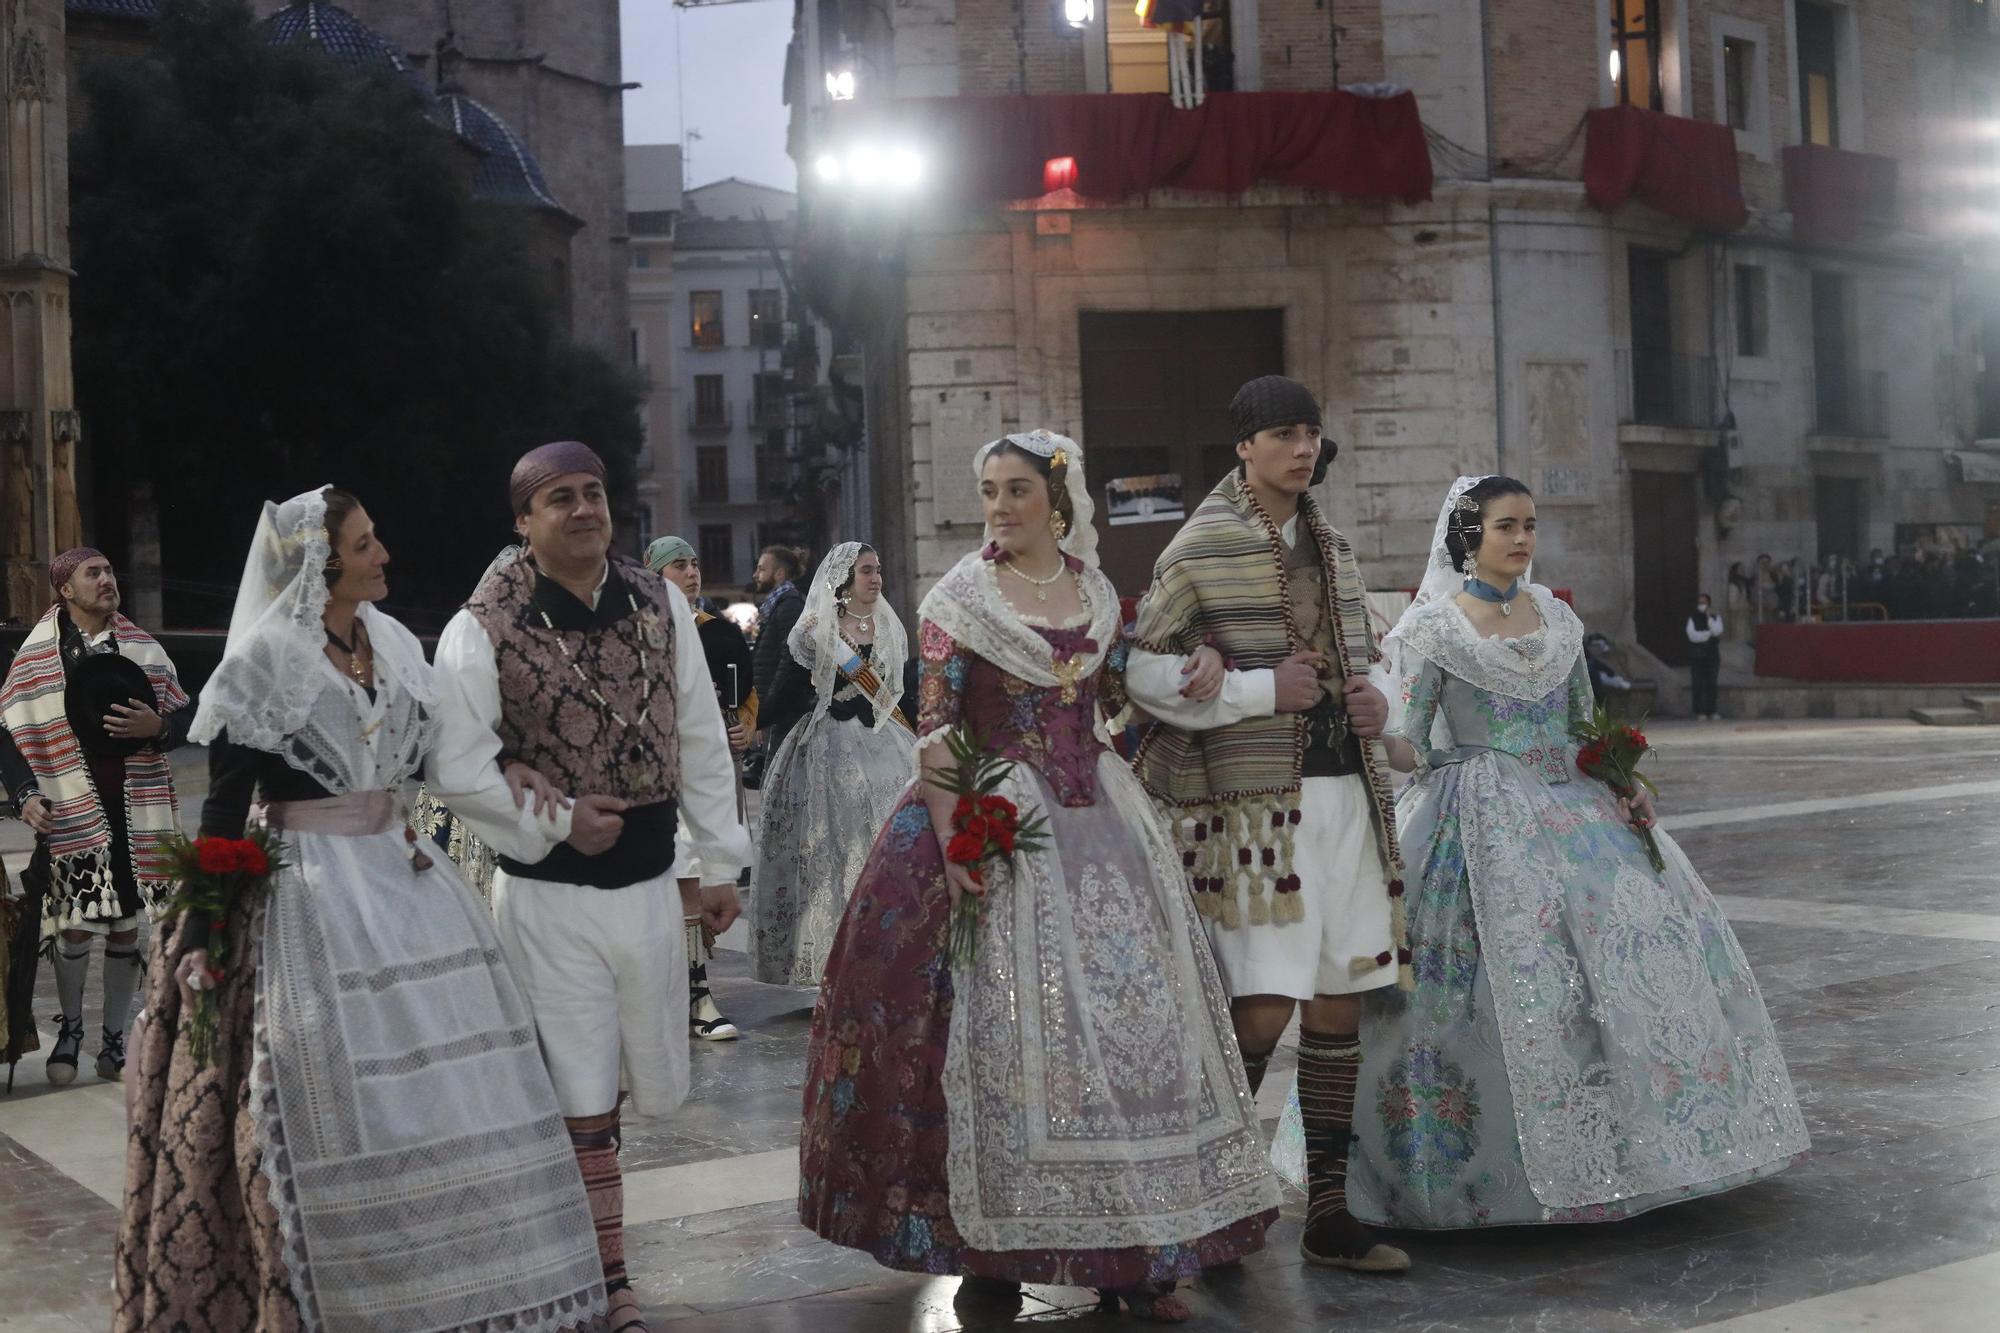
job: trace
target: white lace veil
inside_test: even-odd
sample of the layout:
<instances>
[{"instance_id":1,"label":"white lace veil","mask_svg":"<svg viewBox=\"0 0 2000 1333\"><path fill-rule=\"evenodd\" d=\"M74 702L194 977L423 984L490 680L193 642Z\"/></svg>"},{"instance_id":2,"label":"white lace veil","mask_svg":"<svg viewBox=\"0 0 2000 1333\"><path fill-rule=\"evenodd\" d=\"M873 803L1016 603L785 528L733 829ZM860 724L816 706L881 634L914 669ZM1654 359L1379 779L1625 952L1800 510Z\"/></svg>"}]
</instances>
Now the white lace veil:
<instances>
[{"instance_id":1,"label":"white lace veil","mask_svg":"<svg viewBox=\"0 0 2000 1333\"><path fill-rule=\"evenodd\" d=\"M1402 684L1406 673L1407 655L1402 631L1421 607L1461 592L1466 575L1454 568L1446 540L1452 514L1468 491L1487 478L1483 476L1459 476L1449 488L1437 518L1426 569L1412 603L1404 610L1397 623L1382 640L1383 663L1377 668L1376 682L1391 702L1390 733L1400 730L1403 714ZM1532 573L1532 565L1521 577L1525 584Z\"/></svg>"},{"instance_id":2,"label":"white lace veil","mask_svg":"<svg viewBox=\"0 0 2000 1333\"><path fill-rule=\"evenodd\" d=\"M1065 489L1071 504L1073 520L1058 545L1062 551L1077 558L1089 569L1098 567L1097 551L1098 537L1094 523L1094 506L1087 489L1083 453L1079 445L1067 437L1039 428L1034 431L1009 435L981 446L973 456L973 474L978 478L989 455L1003 444L1010 444L1052 462L1060 451L1066 461ZM994 538L989 528L983 536L989 544Z\"/></svg>"},{"instance_id":3,"label":"white lace veil","mask_svg":"<svg viewBox=\"0 0 2000 1333\"><path fill-rule=\"evenodd\" d=\"M325 528L327 487L321 486L278 504L266 502L250 547L221 662L200 693L199 708L189 738L205 745L226 729L232 743L269 752L283 752L285 739L302 729L331 677L321 668L326 640L322 618L330 592L324 574L332 550ZM408 632L379 632L377 615L365 605L360 613L370 628L378 675L388 674L415 701L428 706L436 700L420 650Z\"/></svg>"},{"instance_id":4,"label":"white lace veil","mask_svg":"<svg viewBox=\"0 0 2000 1333\"><path fill-rule=\"evenodd\" d=\"M1430 556L1422 582L1412 602L1382 642L1383 660L1373 677L1390 701L1389 733L1401 732L1405 717L1404 683L1412 670L1412 658L1418 655L1409 642L1416 627L1428 621L1431 627L1422 634L1434 658L1441 640L1453 637L1437 634L1435 617L1424 614L1427 607L1461 592L1467 575L1453 567L1446 540L1453 510L1478 503L1462 499L1487 476L1461 476L1450 486L1436 522ZM1522 586L1530 591L1546 625L1559 617L1547 641L1558 654L1567 644L1575 619L1545 590L1536 590L1532 583L1532 564L1519 575ZM1455 662L1453 668L1482 687L1510 694L1512 682L1482 675L1470 662ZM1468 649L1474 656L1484 652L1476 636L1469 636ZM1508 657L1505 675L1513 675L1514 660ZM1539 684L1543 670L1530 673Z\"/></svg>"},{"instance_id":5,"label":"white lace veil","mask_svg":"<svg viewBox=\"0 0 2000 1333\"><path fill-rule=\"evenodd\" d=\"M821 709L832 699L840 667L855 651L841 636L838 591L849 579L862 552L873 549L857 542L844 542L834 548L823 561L811 584L804 608L786 641L793 659L809 669ZM870 699L874 714L873 730L879 731L889 724L902 696L904 664L908 650L905 629L885 596L875 602L871 664L879 684Z\"/></svg>"}]
</instances>

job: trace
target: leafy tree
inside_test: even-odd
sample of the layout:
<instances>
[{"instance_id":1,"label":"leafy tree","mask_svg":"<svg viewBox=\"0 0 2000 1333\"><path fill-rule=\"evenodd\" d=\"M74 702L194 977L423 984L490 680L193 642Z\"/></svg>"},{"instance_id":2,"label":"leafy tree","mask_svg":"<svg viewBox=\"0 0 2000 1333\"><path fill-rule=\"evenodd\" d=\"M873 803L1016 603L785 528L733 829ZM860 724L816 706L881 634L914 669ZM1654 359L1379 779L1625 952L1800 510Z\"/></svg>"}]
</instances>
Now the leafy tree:
<instances>
[{"instance_id":1,"label":"leafy tree","mask_svg":"<svg viewBox=\"0 0 2000 1333\"><path fill-rule=\"evenodd\" d=\"M424 116L419 92L391 73L359 74L308 48L270 47L240 0L171 0L157 28L155 56L100 60L85 67L71 158L75 373L90 451L100 533L124 532L135 482L150 482L159 507L170 624L224 624L260 504L330 481L359 494L394 555L391 606L419 624L438 624L464 597L511 531L505 478L519 452L547 439L583 438L601 451L621 492L639 443L637 379L560 329L528 247L525 214L472 199L467 148Z\"/></svg>"}]
</instances>

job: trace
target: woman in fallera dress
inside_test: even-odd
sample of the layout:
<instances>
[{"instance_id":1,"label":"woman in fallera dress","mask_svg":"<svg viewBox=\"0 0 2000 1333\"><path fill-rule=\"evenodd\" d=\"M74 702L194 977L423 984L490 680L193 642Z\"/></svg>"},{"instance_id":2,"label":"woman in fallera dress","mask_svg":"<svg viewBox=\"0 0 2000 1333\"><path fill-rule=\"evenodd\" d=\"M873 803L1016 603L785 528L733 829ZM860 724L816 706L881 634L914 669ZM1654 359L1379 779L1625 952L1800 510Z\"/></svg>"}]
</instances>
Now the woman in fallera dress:
<instances>
[{"instance_id":1,"label":"woman in fallera dress","mask_svg":"<svg viewBox=\"0 0 2000 1333\"><path fill-rule=\"evenodd\" d=\"M412 838L399 814L400 792L437 738L431 670L415 635L371 605L386 596L387 551L355 498L325 487L263 510L220 664L204 691L191 736L210 747L210 792L200 820L204 836L242 837L255 795L284 855L264 894L222 923L176 916L155 927L146 1008L131 1068L124 1216L117 1247L115 1329L277 1333L310 1329L543 1333L596 1327L608 1308L589 1205L524 1000L502 958L489 914L434 843ZM193 1059L188 1001L212 987L219 1003L212 1064ZM207 972L208 944L225 929L236 941L219 982Z\"/></svg>"},{"instance_id":2,"label":"woman in fallera dress","mask_svg":"<svg viewBox=\"0 0 2000 1333\"><path fill-rule=\"evenodd\" d=\"M881 560L870 546L848 541L831 550L812 581L804 610L788 635L788 655L779 668L771 699L764 703L763 726L787 731L764 776L761 820L751 911L753 969L760 982L799 986L817 985L850 892L880 828L911 780L913 735L903 705L907 641L903 625L882 595Z\"/></svg>"},{"instance_id":3,"label":"woman in fallera dress","mask_svg":"<svg viewBox=\"0 0 2000 1333\"><path fill-rule=\"evenodd\" d=\"M1804 1120L1759 989L1723 912L1673 839L1654 829L1666 868L1656 872L1635 826L1653 828L1651 798L1628 802L1577 770L1572 728L1593 711L1579 620L1566 604L1529 578L1538 525L1532 495L1511 477L1459 478L1441 511L1424 586L1389 637L1392 764L1416 775L1398 801L1398 830L1414 879L1407 913L1416 989L1373 994L1364 1013L1362 1065L1347 1197L1357 1218L1404 1228L1450 1228L1609 1220L1738 1186L1785 1169L1809 1148ZM1273 1154L1288 1175L1300 1173L1304 1148L1290 1107Z\"/></svg>"},{"instance_id":4,"label":"woman in fallera dress","mask_svg":"<svg viewBox=\"0 0 2000 1333\"><path fill-rule=\"evenodd\" d=\"M1097 1287L1105 1303L1163 1323L1188 1319L1173 1283L1260 1248L1278 1201L1219 980L1187 892L1179 853L1136 778L1106 745L1098 701L1120 628L1117 596L1098 568L1081 452L1065 438L1039 431L992 442L975 455L989 544L955 564L920 607L919 760L926 775L952 765L943 738L961 724L1015 766L998 791L1049 822L1047 843L976 882L939 850L952 833L954 796L928 781L908 790L875 843L834 941L812 1027L802 1126L800 1212L805 1225L894 1269L967 1277L964 1294L1015 1300L1022 1281ZM946 941L954 902L984 894L972 958L952 958Z\"/></svg>"}]
</instances>

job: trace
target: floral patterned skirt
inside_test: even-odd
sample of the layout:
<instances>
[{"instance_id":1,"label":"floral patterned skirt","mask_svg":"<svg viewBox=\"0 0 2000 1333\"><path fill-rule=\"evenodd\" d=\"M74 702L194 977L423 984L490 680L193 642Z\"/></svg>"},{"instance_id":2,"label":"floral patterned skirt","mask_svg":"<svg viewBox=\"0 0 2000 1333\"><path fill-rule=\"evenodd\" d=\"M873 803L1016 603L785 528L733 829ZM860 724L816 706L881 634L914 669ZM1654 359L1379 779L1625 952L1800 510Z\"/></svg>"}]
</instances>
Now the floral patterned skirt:
<instances>
[{"instance_id":1,"label":"floral patterned skirt","mask_svg":"<svg viewBox=\"0 0 2000 1333\"><path fill-rule=\"evenodd\" d=\"M1511 755L1493 753L1441 770L1405 794L1398 813L1405 848L1422 875L1413 883L1407 923L1416 988L1374 993L1367 1002L1347 1198L1356 1217L1406 1228L1449 1228L1610 1220L1741 1185L1791 1166L1808 1147L1805 1125L1762 997L1724 913L1671 837L1658 835L1668 868L1656 873L1602 784L1586 780L1552 783Z\"/></svg>"},{"instance_id":2,"label":"floral patterned skirt","mask_svg":"<svg viewBox=\"0 0 2000 1333\"><path fill-rule=\"evenodd\" d=\"M1188 1277L1261 1248L1275 1209L1179 1244L1116 1249L980 1251L967 1245L953 1223L947 1171L948 1111L942 1084L954 990L946 948L949 908L940 855L925 806L913 790L892 813L857 884L833 944L814 1017L804 1097L799 1206L802 1223L829 1241L866 1252L891 1269L942 1275L970 1275L1059 1285L1124 1287ZM1056 810L1055 817L1112 817L1107 812Z\"/></svg>"}]
</instances>

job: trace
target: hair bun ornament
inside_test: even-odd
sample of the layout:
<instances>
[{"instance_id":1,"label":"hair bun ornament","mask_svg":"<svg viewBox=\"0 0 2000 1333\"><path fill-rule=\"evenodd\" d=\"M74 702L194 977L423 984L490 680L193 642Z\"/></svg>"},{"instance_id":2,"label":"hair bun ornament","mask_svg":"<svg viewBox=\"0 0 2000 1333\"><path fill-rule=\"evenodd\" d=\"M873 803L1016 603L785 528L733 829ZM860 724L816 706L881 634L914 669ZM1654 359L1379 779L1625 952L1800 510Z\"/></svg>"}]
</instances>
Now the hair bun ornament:
<instances>
[{"instance_id":1,"label":"hair bun ornament","mask_svg":"<svg viewBox=\"0 0 2000 1333\"><path fill-rule=\"evenodd\" d=\"M1461 512L1477 513L1481 507L1479 501L1473 498L1468 494L1461 494L1454 503L1454 508Z\"/></svg>"},{"instance_id":2,"label":"hair bun ornament","mask_svg":"<svg viewBox=\"0 0 2000 1333\"><path fill-rule=\"evenodd\" d=\"M1068 454L1065 449L1059 447L1054 450L1050 458L1051 468L1067 467L1069 461Z\"/></svg>"}]
</instances>

